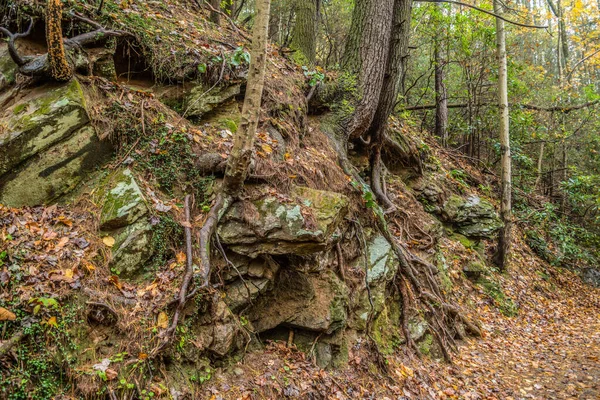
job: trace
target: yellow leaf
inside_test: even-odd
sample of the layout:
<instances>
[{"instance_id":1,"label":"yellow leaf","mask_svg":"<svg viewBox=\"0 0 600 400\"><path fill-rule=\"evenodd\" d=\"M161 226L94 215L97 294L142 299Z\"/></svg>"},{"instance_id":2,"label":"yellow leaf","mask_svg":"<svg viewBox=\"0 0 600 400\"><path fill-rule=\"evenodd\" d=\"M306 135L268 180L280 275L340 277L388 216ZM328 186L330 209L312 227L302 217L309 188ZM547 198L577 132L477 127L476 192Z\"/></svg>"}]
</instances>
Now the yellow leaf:
<instances>
[{"instance_id":1,"label":"yellow leaf","mask_svg":"<svg viewBox=\"0 0 600 400\"><path fill-rule=\"evenodd\" d=\"M74 274L72 269L68 268L70 269L65 270L64 273L65 277L71 279L72 279Z\"/></svg>"},{"instance_id":2,"label":"yellow leaf","mask_svg":"<svg viewBox=\"0 0 600 400\"><path fill-rule=\"evenodd\" d=\"M168 317L166 313L164 312L160 312L158 316L157 323L157 327L162 329L166 329L168 326Z\"/></svg>"},{"instance_id":3,"label":"yellow leaf","mask_svg":"<svg viewBox=\"0 0 600 400\"><path fill-rule=\"evenodd\" d=\"M10 311L2 307L0 307L0 321L7 321L5 320L13 321L16 319L16 315Z\"/></svg>"},{"instance_id":4,"label":"yellow leaf","mask_svg":"<svg viewBox=\"0 0 600 400\"><path fill-rule=\"evenodd\" d=\"M113 237L109 236L105 236L102 240L105 245L109 247L113 247L115 243L115 239Z\"/></svg>"},{"instance_id":5,"label":"yellow leaf","mask_svg":"<svg viewBox=\"0 0 600 400\"><path fill-rule=\"evenodd\" d=\"M185 262L186 258L186 256L184 252L180 252L176 254L176 259L177 263L181 264Z\"/></svg>"},{"instance_id":6,"label":"yellow leaf","mask_svg":"<svg viewBox=\"0 0 600 400\"><path fill-rule=\"evenodd\" d=\"M55 316L53 316L49 318L47 322L48 325L54 327L58 327L57 320Z\"/></svg>"},{"instance_id":7,"label":"yellow leaf","mask_svg":"<svg viewBox=\"0 0 600 400\"><path fill-rule=\"evenodd\" d=\"M273 150L271 146L267 144L262 144L261 147L266 154L268 154L272 153Z\"/></svg>"}]
</instances>

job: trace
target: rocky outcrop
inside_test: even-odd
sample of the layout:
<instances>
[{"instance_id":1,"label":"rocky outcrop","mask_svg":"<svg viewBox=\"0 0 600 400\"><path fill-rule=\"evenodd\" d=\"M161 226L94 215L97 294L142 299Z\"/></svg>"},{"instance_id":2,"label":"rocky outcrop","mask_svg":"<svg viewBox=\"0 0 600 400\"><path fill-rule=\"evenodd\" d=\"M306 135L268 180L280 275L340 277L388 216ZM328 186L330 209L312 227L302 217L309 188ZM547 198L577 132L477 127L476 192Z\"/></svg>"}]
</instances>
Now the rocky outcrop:
<instances>
[{"instance_id":1,"label":"rocky outcrop","mask_svg":"<svg viewBox=\"0 0 600 400\"><path fill-rule=\"evenodd\" d=\"M101 191L101 202L102 206L100 215L101 231L102 236L110 236L115 240L111 250L112 255L111 268L115 273L125 276L133 276L139 271L153 254L152 241L152 226L148 221L149 211L141 191L130 169L124 169L116 172L107 178Z\"/></svg>"},{"instance_id":2,"label":"rocky outcrop","mask_svg":"<svg viewBox=\"0 0 600 400\"><path fill-rule=\"evenodd\" d=\"M321 191L303 187L294 187L290 198L283 198L266 193L252 200L235 203L224 216L218 232L221 241L235 252L253 257L263 254L280 255L285 254L306 255L324 250L333 242L340 238L336 231L347 211L348 200L344 195L333 192Z\"/></svg>"},{"instance_id":3,"label":"rocky outcrop","mask_svg":"<svg viewBox=\"0 0 600 400\"><path fill-rule=\"evenodd\" d=\"M584 282L590 285L595 287L600 288L600 270L596 268L591 267L589 268L585 268L581 270L581 276Z\"/></svg>"},{"instance_id":4,"label":"rocky outcrop","mask_svg":"<svg viewBox=\"0 0 600 400\"><path fill-rule=\"evenodd\" d=\"M240 94L241 90L241 84L236 84L230 86L213 88L207 92L207 88L202 85L195 87L188 96L185 102L186 115L189 117L201 117L205 114L211 111L223 103L231 99Z\"/></svg>"},{"instance_id":5,"label":"rocky outcrop","mask_svg":"<svg viewBox=\"0 0 600 400\"><path fill-rule=\"evenodd\" d=\"M63 85L45 85L33 90L13 103L1 116L2 124L0 128L0 203L13 206L35 205L54 201L70 191L86 177L88 173L104 162L110 156L111 150L109 145L99 140L90 122L82 89L77 79Z\"/></svg>"},{"instance_id":6,"label":"rocky outcrop","mask_svg":"<svg viewBox=\"0 0 600 400\"><path fill-rule=\"evenodd\" d=\"M320 274L307 274L291 269L281 269L275 282L275 289L267 295L261 296L248 313L248 317L257 333L273 329L281 325L309 331L321 332L330 334L346 326L347 316L346 308L348 301L348 295L347 288L332 271L325 271Z\"/></svg>"},{"instance_id":7,"label":"rocky outcrop","mask_svg":"<svg viewBox=\"0 0 600 400\"><path fill-rule=\"evenodd\" d=\"M388 282L393 278L397 271L398 267L398 260L390 243L380 234L366 232L368 236L367 242L366 253L367 258L360 256L353 261L350 265L351 268L358 271L366 271L366 281L369 286L368 292L365 287L353 298L352 311L352 318L350 324L354 329L361 330L365 329L370 315L373 317L381 312L386 302L386 287ZM367 268L364 267L367 262Z\"/></svg>"},{"instance_id":8,"label":"rocky outcrop","mask_svg":"<svg viewBox=\"0 0 600 400\"><path fill-rule=\"evenodd\" d=\"M500 229L503 225L493 205L488 201L474 195L469 196L466 199L453 194L445 203L442 212L442 218L453 226L457 232L468 237L492 238L498 229Z\"/></svg>"}]
</instances>

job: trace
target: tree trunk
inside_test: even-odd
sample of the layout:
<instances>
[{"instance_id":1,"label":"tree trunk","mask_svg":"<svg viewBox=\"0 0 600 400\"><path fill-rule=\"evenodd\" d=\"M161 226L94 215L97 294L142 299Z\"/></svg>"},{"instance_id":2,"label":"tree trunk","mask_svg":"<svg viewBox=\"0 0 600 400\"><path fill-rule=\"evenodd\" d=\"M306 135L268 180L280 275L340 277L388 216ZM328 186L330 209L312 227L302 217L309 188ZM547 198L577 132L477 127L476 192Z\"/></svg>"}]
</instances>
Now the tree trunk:
<instances>
[{"instance_id":1,"label":"tree trunk","mask_svg":"<svg viewBox=\"0 0 600 400\"><path fill-rule=\"evenodd\" d=\"M345 117L342 125L346 135L351 139L355 139L364 135L370 127L378 107L389 56L394 0L357 0L354 8L350 30L342 63L342 69L347 73L357 77L357 97L351 115Z\"/></svg>"},{"instance_id":2,"label":"tree trunk","mask_svg":"<svg viewBox=\"0 0 600 400\"><path fill-rule=\"evenodd\" d=\"M251 59L248 75L245 96L239 128L234 137L232 150L227 162L224 180L221 189L216 196L215 203L209 213L200 233L200 257L201 261L200 272L204 281L203 286L208 285L211 271L210 260L210 243L220 218L239 195L246 179L252 158L255 137L260 117L260 110L265 78L270 7L271 0L256 0L256 15L252 32Z\"/></svg>"},{"instance_id":3,"label":"tree trunk","mask_svg":"<svg viewBox=\"0 0 600 400\"><path fill-rule=\"evenodd\" d=\"M217 25L221 24L220 23L220 15L218 12L214 11L211 10L210 15L210 21ZM220 10L221 6L221 0L210 0L210 4L213 9L216 10Z\"/></svg>"},{"instance_id":4,"label":"tree trunk","mask_svg":"<svg viewBox=\"0 0 600 400\"><path fill-rule=\"evenodd\" d=\"M442 147L448 147L448 142L447 132L448 116L447 95L444 80L444 64L442 56L442 44L440 38L440 26L437 27L436 32L434 55L435 75L435 100L436 104L435 125L435 134L441 141ZM442 14L442 5L437 3L438 12Z\"/></svg>"},{"instance_id":5,"label":"tree trunk","mask_svg":"<svg viewBox=\"0 0 600 400\"><path fill-rule=\"evenodd\" d=\"M500 118L499 135L501 150L501 216L504 226L500 231L496 260L501 271L505 270L508 263L510 252L512 223L511 218L511 158L509 128L509 116L507 86L507 65L504 23L501 19L496 18L496 36L498 67L498 95ZM494 12L499 15L503 13L503 8L498 0L494 0Z\"/></svg>"},{"instance_id":6,"label":"tree trunk","mask_svg":"<svg viewBox=\"0 0 600 400\"><path fill-rule=\"evenodd\" d=\"M46 11L46 35L48 51L48 60L50 68L50 73L52 78L57 81L67 81L71 79L73 75L73 71L67 59L63 41L62 26L62 4L61 0L48 0Z\"/></svg>"},{"instance_id":7,"label":"tree trunk","mask_svg":"<svg viewBox=\"0 0 600 400\"><path fill-rule=\"evenodd\" d=\"M292 35L291 48L297 51L301 56L297 60L302 63L309 66L314 66L316 59L316 47L318 23L318 0L296 0L294 8L296 14L295 23Z\"/></svg>"},{"instance_id":8,"label":"tree trunk","mask_svg":"<svg viewBox=\"0 0 600 400\"><path fill-rule=\"evenodd\" d=\"M542 179L543 169L543 160L545 144L545 140L540 143L540 148L537 166L537 175L534 187L536 189L538 188Z\"/></svg>"}]
</instances>

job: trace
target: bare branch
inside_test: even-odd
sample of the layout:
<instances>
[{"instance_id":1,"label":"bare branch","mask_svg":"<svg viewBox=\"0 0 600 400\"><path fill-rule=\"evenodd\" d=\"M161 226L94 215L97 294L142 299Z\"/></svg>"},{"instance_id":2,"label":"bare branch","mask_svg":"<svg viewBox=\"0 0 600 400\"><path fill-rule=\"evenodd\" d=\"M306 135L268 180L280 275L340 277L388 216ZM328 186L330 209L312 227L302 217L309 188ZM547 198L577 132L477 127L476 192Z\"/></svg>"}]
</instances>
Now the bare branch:
<instances>
[{"instance_id":1,"label":"bare branch","mask_svg":"<svg viewBox=\"0 0 600 400\"><path fill-rule=\"evenodd\" d=\"M31 33L34 23L33 17L32 19L31 17L29 26L27 30L23 33L17 33L13 34L7 29L3 27L0 27L0 32L4 33L9 39L8 46L9 54L14 62L20 67L24 65L29 61L25 58L19 55L17 50L15 44L16 39L22 38L27 36Z\"/></svg>"}]
</instances>

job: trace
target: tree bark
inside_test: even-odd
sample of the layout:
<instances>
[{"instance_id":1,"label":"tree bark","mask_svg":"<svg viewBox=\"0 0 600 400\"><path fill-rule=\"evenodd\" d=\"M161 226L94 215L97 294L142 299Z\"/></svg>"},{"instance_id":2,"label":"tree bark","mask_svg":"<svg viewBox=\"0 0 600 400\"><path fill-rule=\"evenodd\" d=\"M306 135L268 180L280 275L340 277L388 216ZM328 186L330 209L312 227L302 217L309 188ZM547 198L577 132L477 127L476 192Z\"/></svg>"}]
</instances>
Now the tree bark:
<instances>
[{"instance_id":1,"label":"tree bark","mask_svg":"<svg viewBox=\"0 0 600 400\"><path fill-rule=\"evenodd\" d=\"M73 70L67 59L63 41L62 26L62 4L61 0L48 0L46 11L46 36L48 51L48 60L50 68L50 73L52 78L57 81L67 81L71 79L73 75Z\"/></svg>"},{"instance_id":2,"label":"tree bark","mask_svg":"<svg viewBox=\"0 0 600 400\"><path fill-rule=\"evenodd\" d=\"M389 56L394 0L357 0L354 8L350 30L342 63L342 69L347 73L356 77L357 96L352 113L341 122L346 135L351 139L355 139L364 135L370 127L378 108Z\"/></svg>"},{"instance_id":3,"label":"tree bark","mask_svg":"<svg viewBox=\"0 0 600 400\"><path fill-rule=\"evenodd\" d=\"M545 141L541 141L540 144L540 148L537 166L537 175L534 187L536 190L539 186L542 178L543 170L543 160L545 145Z\"/></svg>"},{"instance_id":4,"label":"tree bark","mask_svg":"<svg viewBox=\"0 0 600 400\"><path fill-rule=\"evenodd\" d=\"M442 55L442 47L440 30L441 27L438 25L436 32L434 55L435 93L436 110L435 119L435 134L440 140L443 147L448 147L448 134L447 130L448 118L448 108L446 88L444 82L444 63ZM441 3L436 5L439 13L443 12Z\"/></svg>"},{"instance_id":5,"label":"tree bark","mask_svg":"<svg viewBox=\"0 0 600 400\"><path fill-rule=\"evenodd\" d=\"M511 157L509 127L509 116L507 86L507 68L506 47L504 23L501 19L496 18L496 37L498 68L498 97L500 116L499 136L501 149L501 216L504 226L499 233L499 239L496 260L500 270L505 270L509 261L511 242L511 230L512 226L511 213ZM497 15L503 12L503 8L498 0L494 0L494 11Z\"/></svg>"},{"instance_id":6,"label":"tree bark","mask_svg":"<svg viewBox=\"0 0 600 400\"><path fill-rule=\"evenodd\" d=\"M291 48L299 52L305 59L300 58L301 62L309 66L314 66L316 59L316 47L318 23L318 0L296 0L294 6L296 15L294 28L292 34Z\"/></svg>"},{"instance_id":7,"label":"tree bark","mask_svg":"<svg viewBox=\"0 0 600 400\"><path fill-rule=\"evenodd\" d=\"M219 13L215 11L211 11L210 15L210 19L214 24L219 25L220 23L220 15ZM210 0L210 3L213 9L218 10L220 10L221 6L221 0Z\"/></svg>"},{"instance_id":8,"label":"tree bark","mask_svg":"<svg viewBox=\"0 0 600 400\"><path fill-rule=\"evenodd\" d=\"M203 286L208 285L211 271L210 260L210 243L217 226L219 220L231 204L239 195L247 177L252 157L255 136L260 118L260 110L265 78L270 7L271 0L256 0L256 15L252 33L251 60L248 74L246 91L239 128L233 140L233 147L227 162L223 184L216 197L215 203L209 213L200 233L200 272L204 281Z\"/></svg>"}]
</instances>

